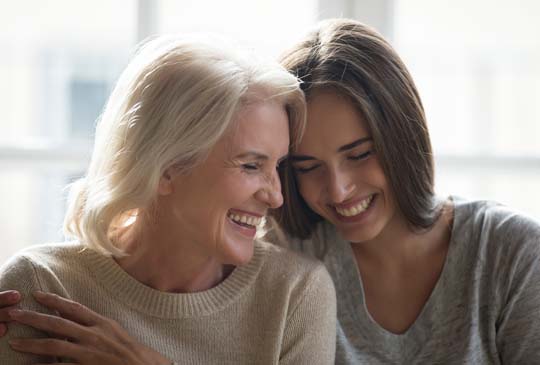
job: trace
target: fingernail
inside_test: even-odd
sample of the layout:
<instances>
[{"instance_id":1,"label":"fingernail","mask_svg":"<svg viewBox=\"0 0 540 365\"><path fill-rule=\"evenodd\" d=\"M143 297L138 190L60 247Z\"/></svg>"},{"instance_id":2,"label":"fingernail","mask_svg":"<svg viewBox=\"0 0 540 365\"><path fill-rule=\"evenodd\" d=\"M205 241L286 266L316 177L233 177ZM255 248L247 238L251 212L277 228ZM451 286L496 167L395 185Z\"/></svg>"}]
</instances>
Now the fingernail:
<instances>
[{"instance_id":1,"label":"fingernail","mask_svg":"<svg viewBox=\"0 0 540 365\"><path fill-rule=\"evenodd\" d=\"M19 340L15 339L12 339L8 341L10 345L16 347L21 346L21 342Z\"/></svg>"},{"instance_id":2,"label":"fingernail","mask_svg":"<svg viewBox=\"0 0 540 365\"><path fill-rule=\"evenodd\" d=\"M38 298L39 299L45 298L46 296L46 294L44 292L40 291L34 291L33 293L34 297Z\"/></svg>"},{"instance_id":3,"label":"fingernail","mask_svg":"<svg viewBox=\"0 0 540 365\"><path fill-rule=\"evenodd\" d=\"M10 291L9 290L8 295L9 300L19 300L20 298L20 293L16 291Z\"/></svg>"},{"instance_id":4,"label":"fingernail","mask_svg":"<svg viewBox=\"0 0 540 365\"><path fill-rule=\"evenodd\" d=\"M13 309L8 312L9 316L13 318L17 318L23 315L23 311L19 309Z\"/></svg>"}]
</instances>

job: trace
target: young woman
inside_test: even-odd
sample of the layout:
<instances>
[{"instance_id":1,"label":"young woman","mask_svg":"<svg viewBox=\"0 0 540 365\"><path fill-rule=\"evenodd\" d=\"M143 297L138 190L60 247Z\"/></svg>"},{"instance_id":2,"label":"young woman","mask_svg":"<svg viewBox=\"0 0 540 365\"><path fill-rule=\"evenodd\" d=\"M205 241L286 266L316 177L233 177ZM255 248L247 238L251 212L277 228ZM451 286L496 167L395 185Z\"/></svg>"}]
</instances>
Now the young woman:
<instances>
[{"instance_id":1,"label":"young woman","mask_svg":"<svg viewBox=\"0 0 540 365\"><path fill-rule=\"evenodd\" d=\"M336 286L338 303L337 364L400 364L423 363L454 364L517 364L538 363L540 355L540 226L535 222L495 203L435 196L432 150L422 105L411 77L398 56L388 43L372 29L352 20L330 20L323 23L283 57L282 63L303 81L302 86L307 98L308 118L305 134L281 172L285 204L274 214L279 227L270 232L273 239L321 259L329 270Z\"/></svg>"},{"instance_id":2,"label":"young woman","mask_svg":"<svg viewBox=\"0 0 540 365\"><path fill-rule=\"evenodd\" d=\"M88 173L72 187L65 227L78 241L32 247L21 252L0 269L0 289L13 288L23 293L22 310L10 310L9 317L16 323L0 341L0 364L20 364L60 362L66 358L77 364L225 364L333 364L335 340L335 293L330 276L322 264L261 241L256 236L266 212L283 204L277 167L288 154L290 141L297 142L305 124L305 103L297 79L277 64L262 64L231 47L189 38L162 37L147 43L124 71L97 126L95 145ZM50 314L57 311L62 318Z\"/></svg>"},{"instance_id":3,"label":"young woman","mask_svg":"<svg viewBox=\"0 0 540 365\"><path fill-rule=\"evenodd\" d=\"M470 201L455 197L439 198L434 195L434 175L432 151L422 104L412 79L399 57L388 43L375 31L355 21L331 20L325 22L283 57L282 64L301 79L308 106L307 127L300 144L294 149L282 174L285 204L277 211L276 219L286 235L273 234L276 238L301 251L311 253L323 261L333 277L338 299L338 328L336 364L410 364L415 363L448 364L521 364L540 363L540 224L495 203L482 201Z\"/></svg>"}]
</instances>

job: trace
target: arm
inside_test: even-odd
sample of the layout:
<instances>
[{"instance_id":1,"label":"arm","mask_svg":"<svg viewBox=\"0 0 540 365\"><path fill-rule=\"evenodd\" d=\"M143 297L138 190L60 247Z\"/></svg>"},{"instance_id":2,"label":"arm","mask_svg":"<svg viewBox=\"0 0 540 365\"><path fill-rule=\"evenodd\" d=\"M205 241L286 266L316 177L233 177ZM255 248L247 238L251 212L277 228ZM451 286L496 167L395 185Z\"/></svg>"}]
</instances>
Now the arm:
<instances>
[{"instance_id":1,"label":"arm","mask_svg":"<svg viewBox=\"0 0 540 365\"><path fill-rule=\"evenodd\" d=\"M334 364L335 356L336 332L336 302L335 291L331 277L321 263L312 274L310 280L296 306L292 308L291 312L288 317L282 345L279 364L286 365Z\"/></svg>"},{"instance_id":2,"label":"arm","mask_svg":"<svg viewBox=\"0 0 540 365\"><path fill-rule=\"evenodd\" d=\"M496 325L496 335L497 347L502 364L522 364L536 362L540 359L540 227L537 226L520 245L520 249L513 261L514 266L510 268L508 277L509 281L507 292L507 297Z\"/></svg>"}]
</instances>

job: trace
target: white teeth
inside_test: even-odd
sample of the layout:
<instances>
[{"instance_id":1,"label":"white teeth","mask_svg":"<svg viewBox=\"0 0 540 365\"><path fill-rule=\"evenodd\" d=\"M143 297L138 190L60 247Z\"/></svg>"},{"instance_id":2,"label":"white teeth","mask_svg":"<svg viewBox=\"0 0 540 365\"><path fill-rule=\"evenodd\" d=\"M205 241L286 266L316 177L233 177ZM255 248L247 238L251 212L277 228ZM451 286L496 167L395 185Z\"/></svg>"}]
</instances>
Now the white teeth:
<instances>
[{"instance_id":1,"label":"white teeth","mask_svg":"<svg viewBox=\"0 0 540 365\"><path fill-rule=\"evenodd\" d=\"M361 201L361 205L364 209L365 211L369 205L372 199L372 197L371 195L368 199Z\"/></svg>"},{"instance_id":2,"label":"white teeth","mask_svg":"<svg viewBox=\"0 0 540 365\"><path fill-rule=\"evenodd\" d=\"M246 224L254 227L260 225L262 221L262 217L258 217L247 215L240 215L229 213L228 216L231 219L236 222Z\"/></svg>"},{"instance_id":3,"label":"white teeth","mask_svg":"<svg viewBox=\"0 0 540 365\"><path fill-rule=\"evenodd\" d=\"M350 208L341 208L335 207L336 210L340 215L348 217L355 216L365 211L369 206L373 198L373 195L370 195L369 197L361 201L357 204L354 206Z\"/></svg>"}]
</instances>

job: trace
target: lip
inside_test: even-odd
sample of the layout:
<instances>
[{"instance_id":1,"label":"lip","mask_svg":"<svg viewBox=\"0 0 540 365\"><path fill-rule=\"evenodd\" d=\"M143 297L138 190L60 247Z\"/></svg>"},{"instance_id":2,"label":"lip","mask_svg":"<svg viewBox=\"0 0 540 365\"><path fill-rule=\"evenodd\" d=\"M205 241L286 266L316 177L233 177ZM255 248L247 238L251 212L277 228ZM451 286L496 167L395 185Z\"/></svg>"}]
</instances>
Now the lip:
<instances>
[{"instance_id":1,"label":"lip","mask_svg":"<svg viewBox=\"0 0 540 365\"><path fill-rule=\"evenodd\" d=\"M334 215L340 222L345 223L359 223L364 221L370 216L377 201L378 194L372 194L373 196L372 200L368 208L363 212L355 216L349 217L343 216L337 212L333 206L331 209ZM370 196L369 195L360 199L356 199L350 203L348 202L345 204L340 204L338 208L349 208L356 205L356 204Z\"/></svg>"},{"instance_id":2,"label":"lip","mask_svg":"<svg viewBox=\"0 0 540 365\"><path fill-rule=\"evenodd\" d=\"M238 232L244 236L250 239L254 238L257 232L257 231L256 227L251 228L249 227L245 227L238 224L229 217L227 217L227 220L234 230Z\"/></svg>"},{"instance_id":3,"label":"lip","mask_svg":"<svg viewBox=\"0 0 540 365\"><path fill-rule=\"evenodd\" d=\"M265 216L265 214L262 214L248 211L234 208L232 208L228 211L232 213L237 213L246 215L250 215L259 218L261 218Z\"/></svg>"},{"instance_id":4,"label":"lip","mask_svg":"<svg viewBox=\"0 0 540 365\"><path fill-rule=\"evenodd\" d=\"M362 201L370 197L371 196L376 196L376 194L372 193L359 198L355 198L344 203L336 204L332 205L332 208L337 207L341 209L348 209L354 206L355 206Z\"/></svg>"}]
</instances>

